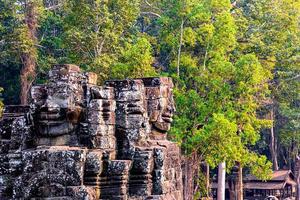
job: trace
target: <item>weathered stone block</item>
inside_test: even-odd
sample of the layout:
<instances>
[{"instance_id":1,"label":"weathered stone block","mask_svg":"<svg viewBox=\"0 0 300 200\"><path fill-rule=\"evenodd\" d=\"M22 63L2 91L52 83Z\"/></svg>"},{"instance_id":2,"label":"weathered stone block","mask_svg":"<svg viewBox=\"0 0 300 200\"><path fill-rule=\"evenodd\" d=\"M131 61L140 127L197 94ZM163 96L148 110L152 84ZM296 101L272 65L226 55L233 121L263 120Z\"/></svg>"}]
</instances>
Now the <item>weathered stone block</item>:
<instances>
[{"instance_id":1,"label":"weathered stone block","mask_svg":"<svg viewBox=\"0 0 300 200\"><path fill-rule=\"evenodd\" d=\"M163 194L164 192L164 178L165 180L163 170L154 170L153 177L153 194L158 195Z\"/></svg>"},{"instance_id":2,"label":"weathered stone block","mask_svg":"<svg viewBox=\"0 0 300 200\"><path fill-rule=\"evenodd\" d=\"M84 184L86 185L99 186L100 182L100 176L103 170L103 165L102 156L103 152L99 151L92 151L88 153L87 156L85 164L84 177Z\"/></svg>"},{"instance_id":3,"label":"weathered stone block","mask_svg":"<svg viewBox=\"0 0 300 200\"><path fill-rule=\"evenodd\" d=\"M97 74L96 74L92 72L86 72L82 75L84 75L85 84L89 84L96 85L97 83Z\"/></svg>"},{"instance_id":4,"label":"weathered stone block","mask_svg":"<svg viewBox=\"0 0 300 200\"><path fill-rule=\"evenodd\" d=\"M156 77L152 78L153 77L149 78L141 78L141 81L142 79L145 86L146 87L154 87L163 86L167 86L171 88L175 87L174 86L171 78L167 77Z\"/></svg>"},{"instance_id":5,"label":"weathered stone block","mask_svg":"<svg viewBox=\"0 0 300 200\"><path fill-rule=\"evenodd\" d=\"M9 168L9 162L8 155L4 154L1 154L0 157L0 176L3 175L8 174L10 173Z\"/></svg>"},{"instance_id":6,"label":"weathered stone block","mask_svg":"<svg viewBox=\"0 0 300 200\"><path fill-rule=\"evenodd\" d=\"M54 65L52 69L52 70L49 71L49 78L53 80L63 80L67 78L69 76L71 76L80 72L80 68L78 66L69 64L65 64L63 65Z\"/></svg>"},{"instance_id":7,"label":"weathered stone block","mask_svg":"<svg viewBox=\"0 0 300 200\"><path fill-rule=\"evenodd\" d=\"M93 123L95 123L105 125L114 125L116 123L115 114L114 112L107 112L93 111L89 111L88 114L88 122Z\"/></svg>"},{"instance_id":8,"label":"weathered stone block","mask_svg":"<svg viewBox=\"0 0 300 200\"><path fill-rule=\"evenodd\" d=\"M97 124L91 123L89 126L89 132L91 136L114 136L115 130L115 126L113 125L109 125Z\"/></svg>"},{"instance_id":9,"label":"weathered stone block","mask_svg":"<svg viewBox=\"0 0 300 200\"><path fill-rule=\"evenodd\" d=\"M146 117L146 101L142 100L138 100L140 101L124 102L117 102L117 108L116 113L117 117L124 115L140 115Z\"/></svg>"},{"instance_id":10,"label":"weathered stone block","mask_svg":"<svg viewBox=\"0 0 300 200\"><path fill-rule=\"evenodd\" d=\"M93 140L93 144L94 148L99 149L104 149L102 150L109 149L115 149L116 147L116 141L114 137L108 136L96 136Z\"/></svg>"},{"instance_id":11,"label":"weathered stone block","mask_svg":"<svg viewBox=\"0 0 300 200\"><path fill-rule=\"evenodd\" d=\"M90 101L89 106L89 110L92 111L97 111L110 112L114 112L116 108L116 102L114 100L98 99L94 99Z\"/></svg>"},{"instance_id":12,"label":"weathered stone block","mask_svg":"<svg viewBox=\"0 0 300 200\"><path fill-rule=\"evenodd\" d=\"M74 199L75 200L92 200L99 199L99 189L98 187L84 186L71 186L66 188L66 196L68 196L64 198L68 198L68 200ZM61 200L60 197L59 200Z\"/></svg>"},{"instance_id":13,"label":"weathered stone block","mask_svg":"<svg viewBox=\"0 0 300 200\"><path fill-rule=\"evenodd\" d=\"M31 91L31 98L35 106L36 105L40 106L42 105L44 100L46 99L47 95L46 87L43 85L34 85L36 86L32 86L30 93Z\"/></svg>"},{"instance_id":14,"label":"weathered stone block","mask_svg":"<svg viewBox=\"0 0 300 200\"><path fill-rule=\"evenodd\" d=\"M50 149L41 150L43 149L35 151L26 151L22 153L22 160L24 167L24 178L29 177L35 178L36 180L47 179L49 184L53 183L70 185L81 185L83 178L83 169L85 157L85 149L62 149L58 150ZM27 183L30 184L30 182Z\"/></svg>"},{"instance_id":15,"label":"weathered stone block","mask_svg":"<svg viewBox=\"0 0 300 200\"><path fill-rule=\"evenodd\" d=\"M116 94L117 98L116 101L121 102L131 102L138 101L145 98L144 94L141 90L141 92L137 92L129 90L130 91L121 91Z\"/></svg>"},{"instance_id":16,"label":"weathered stone block","mask_svg":"<svg viewBox=\"0 0 300 200\"><path fill-rule=\"evenodd\" d=\"M117 127L119 127L125 129L135 129L146 128L146 123L145 125L144 117L141 115L137 114L131 115L125 115L121 117L121 116L116 118L116 123Z\"/></svg>"},{"instance_id":17,"label":"weathered stone block","mask_svg":"<svg viewBox=\"0 0 300 200\"><path fill-rule=\"evenodd\" d=\"M9 173L13 174L18 175L22 172L22 154L19 150L19 152L9 153L8 155L9 169Z\"/></svg>"},{"instance_id":18,"label":"weathered stone block","mask_svg":"<svg viewBox=\"0 0 300 200\"><path fill-rule=\"evenodd\" d=\"M1 140L10 140L11 138L11 134L12 124L15 119L13 118L5 118L0 121L0 136Z\"/></svg>"},{"instance_id":19,"label":"weathered stone block","mask_svg":"<svg viewBox=\"0 0 300 200\"><path fill-rule=\"evenodd\" d=\"M114 87L115 89L116 94L118 94L119 91L130 91L128 90L135 91L142 91L144 87L144 84L142 80L136 79L127 79L125 80L120 80L110 81L106 81L105 84L107 86ZM116 96L116 99L118 99L118 96Z\"/></svg>"},{"instance_id":20,"label":"weathered stone block","mask_svg":"<svg viewBox=\"0 0 300 200\"><path fill-rule=\"evenodd\" d=\"M0 140L0 154L7 154L9 150L10 142L10 140Z\"/></svg>"},{"instance_id":21,"label":"weathered stone block","mask_svg":"<svg viewBox=\"0 0 300 200\"><path fill-rule=\"evenodd\" d=\"M156 148L158 147L154 148L154 161L155 169L162 169L164 164L165 156L164 149L162 148Z\"/></svg>"},{"instance_id":22,"label":"weathered stone block","mask_svg":"<svg viewBox=\"0 0 300 200\"><path fill-rule=\"evenodd\" d=\"M115 92L113 87L109 87L105 86L101 87L97 86L93 86L95 87L91 87L91 92L93 100L94 99L100 99L111 100L115 99Z\"/></svg>"},{"instance_id":23,"label":"weathered stone block","mask_svg":"<svg viewBox=\"0 0 300 200\"><path fill-rule=\"evenodd\" d=\"M128 160L113 160L108 162L107 174L111 176L118 175L124 175L129 174L129 170L131 166L132 162Z\"/></svg>"},{"instance_id":24,"label":"weathered stone block","mask_svg":"<svg viewBox=\"0 0 300 200\"><path fill-rule=\"evenodd\" d=\"M159 99L161 96L161 92L160 87L146 87L145 90L146 97L147 101L149 99L155 100L153 99Z\"/></svg>"},{"instance_id":25,"label":"weathered stone block","mask_svg":"<svg viewBox=\"0 0 300 200\"><path fill-rule=\"evenodd\" d=\"M127 199L128 189L128 180L129 170L131 166L131 161L127 160L114 160L112 161L108 161L105 163L105 167L106 166L101 178L101 182L100 186L101 190L100 195L100 199L123 199L121 200Z\"/></svg>"},{"instance_id":26,"label":"weathered stone block","mask_svg":"<svg viewBox=\"0 0 300 200\"><path fill-rule=\"evenodd\" d=\"M19 117L15 119L14 119L12 123L11 133L10 144L10 149L20 149L23 144L21 143L24 142L26 141L24 141L27 135L29 135L28 131L29 131L27 126L26 125L26 121L25 117Z\"/></svg>"},{"instance_id":27,"label":"weathered stone block","mask_svg":"<svg viewBox=\"0 0 300 200\"><path fill-rule=\"evenodd\" d=\"M151 195L152 189L152 174L154 165L153 156L153 151L151 150L143 150L139 148L136 148L135 154L133 158L133 162L132 167L130 172L129 185L129 192L130 196L146 196Z\"/></svg>"},{"instance_id":28,"label":"weathered stone block","mask_svg":"<svg viewBox=\"0 0 300 200\"><path fill-rule=\"evenodd\" d=\"M138 149L136 149L135 154L133 158L133 162L132 166L131 173L138 174L149 174L152 172L154 165L153 155L153 151L146 151Z\"/></svg>"}]
</instances>

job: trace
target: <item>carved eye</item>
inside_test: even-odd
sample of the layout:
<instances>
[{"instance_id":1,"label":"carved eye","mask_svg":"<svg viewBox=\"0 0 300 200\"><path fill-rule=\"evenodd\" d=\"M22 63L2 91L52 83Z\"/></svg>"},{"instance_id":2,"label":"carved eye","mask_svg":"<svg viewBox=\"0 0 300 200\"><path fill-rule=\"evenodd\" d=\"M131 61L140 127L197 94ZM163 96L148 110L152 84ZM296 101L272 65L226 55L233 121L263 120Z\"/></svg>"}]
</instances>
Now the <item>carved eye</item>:
<instances>
[{"instance_id":1,"label":"carved eye","mask_svg":"<svg viewBox=\"0 0 300 200\"><path fill-rule=\"evenodd\" d=\"M157 110L162 110L162 107L160 102L157 107Z\"/></svg>"}]
</instances>

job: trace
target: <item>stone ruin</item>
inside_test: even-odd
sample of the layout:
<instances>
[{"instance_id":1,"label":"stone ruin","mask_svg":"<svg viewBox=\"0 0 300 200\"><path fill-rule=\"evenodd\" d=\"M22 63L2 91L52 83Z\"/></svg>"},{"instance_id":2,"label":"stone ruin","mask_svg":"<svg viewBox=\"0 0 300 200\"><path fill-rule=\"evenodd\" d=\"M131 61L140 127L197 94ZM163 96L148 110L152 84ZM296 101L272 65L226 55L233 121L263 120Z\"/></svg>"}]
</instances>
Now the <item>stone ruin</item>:
<instances>
[{"instance_id":1,"label":"stone ruin","mask_svg":"<svg viewBox=\"0 0 300 200\"><path fill-rule=\"evenodd\" d=\"M175 110L172 93L173 84L170 78L148 78L108 81L102 86L96 86L97 76L92 73L82 73L76 65L56 65L49 73L49 80L46 84L33 86L30 93L31 101L30 106L7 106L0 122L0 199L30 199L65 200L69 199L136 200L152 199L163 200L183 200L182 176L180 154L180 149L176 144L167 140L167 132L170 128L173 114Z\"/></svg>"}]
</instances>

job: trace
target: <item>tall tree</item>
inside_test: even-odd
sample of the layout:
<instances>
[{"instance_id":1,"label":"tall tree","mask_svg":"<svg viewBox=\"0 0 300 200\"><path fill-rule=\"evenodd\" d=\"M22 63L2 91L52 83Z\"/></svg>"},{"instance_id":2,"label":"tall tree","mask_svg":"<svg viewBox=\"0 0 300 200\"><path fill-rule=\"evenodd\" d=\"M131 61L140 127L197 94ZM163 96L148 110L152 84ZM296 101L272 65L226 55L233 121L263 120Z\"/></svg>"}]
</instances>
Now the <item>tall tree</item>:
<instances>
[{"instance_id":1,"label":"tall tree","mask_svg":"<svg viewBox=\"0 0 300 200\"><path fill-rule=\"evenodd\" d=\"M20 96L21 104L28 104L28 95L31 85L36 77L36 70L37 48L36 50L37 37L38 17L39 1L26 0L19 2L23 8L24 16L24 24L22 28L21 33L24 37L21 41L25 40L28 45L27 49L21 52L20 57L23 65L21 70L20 79L21 87Z\"/></svg>"},{"instance_id":2,"label":"tall tree","mask_svg":"<svg viewBox=\"0 0 300 200\"><path fill-rule=\"evenodd\" d=\"M7 1L1 0L0 3L0 62L1 74L0 72L1 87L5 88L3 95L5 103L11 102L12 103L19 103L19 84L14 84L19 82L19 77L21 65L19 61L16 49L14 47L19 45L15 40L17 36L14 29L18 27L19 21L16 16L15 7L16 6L14 1Z\"/></svg>"},{"instance_id":3,"label":"tall tree","mask_svg":"<svg viewBox=\"0 0 300 200\"><path fill-rule=\"evenodd\" d=\"M248 52L254 52L258 57L265 68L272 70L274 79L269 82L271 90L271 94L268 101L265 106L268 118L274 120L274 124L269 130L269 139L267 142L269 145L269 150L275 171L280 167L278 159L279 155L278 149L283 150L288 147L287 151L281 152L283 156L283 162L287 166L292 164L284 162L288 160L295 160L295 156L297 151L299 142L297 134L299 130L296 124L284 125L287 123L293 123L297 118L297 112L299 112L299 107L296 102L297 102L298 84L299 66L297 60L297 55L299 55L299 38L300 34L299 30L299 1L281 0L272 1L240 0L236 4L236 8L233 12L238 26L238 33L239 49L237 52L243 53ZM279 149L278 144L282 146ZM288 152L292 152L293 156ZM284 157L288 154L288 158Z\"/></svg>"},{"instance_id":4,"label":"tall tree","mask_svg":"<svg viewBox=\"0 0 300 200\"><path fill-rule=\"evenodd\" d=\"M8 1L2 0L0 7L5 12L1 13L1 17L2 31L3 33L1 42L5 49L5 50L1 55L9 59L14 60L21 65L20 76L20 98L21 104L27 104L27 97L30 87L36 76L36 66L37 50L36 46L37 42L37 37L38 17L41 10L41 2L38 0L34 1L28 0L16 0ZM8 24L10 22L13 24Z\"/></svg>"},{"instance_id":5,"label":"tall tree","mask_svg":"<svg viewBox=\"0 0 300 200\"><path fill-rule=\"evenodd\" d=\"M219 163L226 162L228 170L238 161L242 167L246 165L250 166L253 172L257 172L260 167L260 177L266 178L271 164L267 162L265 157L261 157L247 149L259 139L259 130L264 127L270 126L271 121L259 119L256 113L269 92L267 84L271 77L271 70L263 68L256 56L252 54L244 53L236 55L237 44L237 29L232 13L232 6L228 0L218 1L211 0L179 1L163 0L162 5L163 14L158 20L161 28L159 38L161 62L176 81L176 87L175 96L178 114L175 118L174 128L172 130L173 137L178 139L186 152L198 152L212 167L216 167ZM181 37L182 19L184 19L182 39ZM180 46L180 60L177 58Z\"/></svg>"}]
</instances>

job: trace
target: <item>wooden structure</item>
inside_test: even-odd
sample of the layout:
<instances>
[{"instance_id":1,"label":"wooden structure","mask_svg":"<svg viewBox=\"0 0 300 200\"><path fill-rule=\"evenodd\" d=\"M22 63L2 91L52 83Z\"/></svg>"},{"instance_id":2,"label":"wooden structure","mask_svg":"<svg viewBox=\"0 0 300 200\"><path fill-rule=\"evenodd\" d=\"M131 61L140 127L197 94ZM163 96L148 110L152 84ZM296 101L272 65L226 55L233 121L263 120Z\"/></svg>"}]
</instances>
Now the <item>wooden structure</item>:
<instances>
[{"instance_id":1,"label":"wooden structure","mask_svg":"<svg viewBox=\"0 0 300 200\"><path fill-rule=\"evenodd\" d=\"M290 170L278 170L273 172L270 180L266 181L259 180L259 179L252 175L247 175L244 179L243 189L244 195L244 200L263 200L269 196L275 196L279 199L283 199L289 197L296 197L296 187L297 183L293 174ZM217 198L217 184L216 180L211 183L211 194L214 200ZM226 199L230 199L230 193L235 191L230 190L228 182L226 184Z\"/></svg>"},{"instance_id":2,"label":"wooden structure","mask_svg":"<svg viewBox=\"0 0 300 200\"><path fill-rule=\"evenodd\" d=\"M267 181L262 181L256 178L255 176L251 175L246 176L244 180L244 195L245 199L263 199L270 195L275 196L280 199L286 198L289 197L295 197L296 193L296 188L297 182L296 184L295 178L293 174L290 170L278 170L273 172L271 179Z\"/></svg>"}]
</instances>

